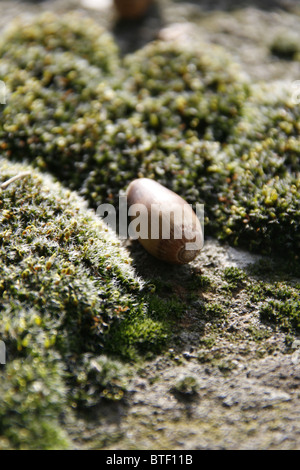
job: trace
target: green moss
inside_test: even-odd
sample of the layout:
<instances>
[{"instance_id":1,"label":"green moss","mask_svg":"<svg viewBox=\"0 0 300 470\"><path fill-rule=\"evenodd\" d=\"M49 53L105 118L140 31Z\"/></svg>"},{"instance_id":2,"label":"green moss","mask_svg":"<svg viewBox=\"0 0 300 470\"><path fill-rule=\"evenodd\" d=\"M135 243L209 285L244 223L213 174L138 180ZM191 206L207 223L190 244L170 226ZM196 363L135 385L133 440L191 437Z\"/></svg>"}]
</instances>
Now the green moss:
<instances>
[{"instance_id":1,"label":"green moss","mask_svg":"<svg viewBox=\"0 0 300 470\"><path fill-rule=\"evenodd\" d=\"M185 376L185 377L181 379L171 388L171 392L179 399L190 400L195 398L198 394L198 388L199 386L197 381L195 377L191 376Z\"/></svg>"},{"instance_id":2,"label":"green moss","mask_svg":"<svg viewBox=\"0 0 300 470\"><path fill-rule=\"evenodd\" d=\"M205 335L204 337L200 339L199 346L203 346L206 349L211 349L216 343L217 339L215 335Z\"/></svg>"},{"instance_id":3,"label":"green moss","mask_svg":"<svg viewBox=\"0 0 300 470\"><path fill-rule=\"evenodd\" d=\"M72 50L73 53L85 59L91 64L95 65L105 73L113 74L118 66L119 60L118 49L111 35L104 29L99 26L91 19L77 13L71 13L59 16L47 12L35 18L34 22L30 21L25 24L24 19L15 21L8 27L4 38L0 39L1 51L9 54L13 53L21 58L21 53L23 44L28 49L38 44L44 47L47 52L60 51L68 51ZM31 67L37 67L31 61ZM47 54L48 61L51 55Z\"/></svg>"},{"instance_id":4,"label":"green moss","mask_svg":"<svg viewBox=\"0 0 300 470\"><path fill-rule=\"evenodd\" d=\"M173 333L177 328L177 322L181 319L183 314L188 307L187 303L183 302L173 295L169 299L165 298L163 294L158 295L153 293L144 297L147 302L147 316L142 310L140 316L134 315L135 316L128 315L122 320L120 324L115 323L111 330L111 336L114 340L110 342L109 350L111 353L119 355L127 359L138 359L137 353L146 354L150 357L152 355L162 351L167 347Z\"/></svg>"},{"instance_id":5,"label":"green moss","mask_svg":"<svg viewBox=\"0 0 300 470\"><path fill-rule=\"evenodd\" d=\"M280 327L283 331L288 332L294 331L299 332L300 330L300 306L299 293L298 296L298 300L289 299L288 301L277 301L272 299L264 302L260 309L260 315L262 320L274 323Z\"/></svg>"},{"instance_id":6,"label":"green moss","mask_svg":"<svg viewBox=\"0 0 300 470\"><path fill-rule=\"evenodd\" d=\"M9 356L9 362L4 370L0 370L1 385L0 390L0 448L32 449L42 450L47 449L57 449L68 448L70 443L59 421L59 417L65 413L67 390L62 378L61 365L57 356L50 354L42 360L31 357L11 360Z\"/></svg>"},{"instance_id":7,"label":"green moss","mask_svg":"<svg viewBox=\"0 0 300 470\"><path fill-rule=\"evenodd\" d=\"M227 194L223 196L229 217L227 220L228 234L227 238L236 244L245 245L256 251L265 253L292 254L296 261L299 248L298 230L300 217L299 195L299 124L300 120L299 107L291 101L291 92L286 85L279 83L268 86L264 85L253 86L252 97L245 105L242 118L232 134L227 152L232 160L232 166L234 172ZM233 158L236 158L237 166L233 162Z\"/></svg>"},{"instance_id":8,"label":"green moss","mask_svg":"<svg viewBox=\"0 0 300 470\"><path fill-rule=\"evenodd\" d=\"M223 288L231 291L234 291L241 288L245 285L246 275L243 271L235 267L229 267L224 269L223 274L224 279L227 281L227 285Z\"/></svg>"},{"instance_id":9,"label":"green moss","mask_svg":"<svg viewBox=\"0 0 300 470\"><path fill-rule=\"evenodd\" d=\"M291 34L278 35L274 38L270 45L270 50L271 54L276 56L281 59L288 60L293 60L297 59L298 55L300 52L299 37L295 34Z\"/></svg>"},{"instance_id":10,"label":"green moss","mask_svg":"<svg viewBox=\"0 0 300 470\"><path fill-rule=\"evenodd\" d=\"M169 332L164 325L151 319L143 317L139 318L133 318L127 317L120 326L115 325L112 329L112 334L113 340L108 347L109 352L127 359L136 360L139 354L146 355L150 357L162 351L163 348L169 335Z\"/></svg>"},{"instance_id":11,"label":"green moss","mask_svg":"<svg viewBox=\"0 0 300 470\"><path fill-rule=\"evenodd\" d=\"M129 75L128 82L129 90L143 98L140 102L139 108L146 126L157 131L176 129L184 132L189 129L192 135L208 140L225 141L236 122L248 93L246 83L239 68L222 49L211 45L208 52L199 43L198 48L202 53L196 53L195 49L181 48L177 45L162 42L158 42L149 45L131 56L126 57L124 65Z\"/></svg>"},{"instance_id":12,"label":"green moss","mask_svg":"<svg viewBox=\"0 0 300 470\"><path fill-rule=\"evenodd\" d=\"M260 319L264 322L274 325L288 334L292 333L299 332L300 324L300 286L294 282L282 281L276 280L272 283L264 281L253 281L249 285L247 289L250 295L250 299L252 303L257 303L259 306Z\"/></svg>"},{"instance_id":13,"label":"green moss","mask_svg":"<svg viewBox=\"0 0 300 470\"><path fill-rule=\"evenodd\" d=\"M109 231L78 196L55 183L50 179L30 170L31 176L16 181L0 192L0 307L1 311L0 338L5 342L7 353L7 366L1 369L0 433L12 448L59 447L66 441L61 427L63 419L76 406L87 407L94 406L103 398L116 400L122 398L126 390L125 379L126 369L117 362L102 355L107 351L121 348L110 343L118 340L113 333L115 323L122 338L130 338L131 350L150 349L161 341L161 335L154 321L147 315L146 304L142 291L143 283L135 276L129 256L113 233ZM0 159L1 183L29 168ZM128 332L128 323L132 324L132 331Z\"/></svg>"},{"instance_id":14,"label":"green moss","mask_svg":"<svg viewBox=\"0 0 300 470\"><path fill-rule=\"evenodd\" d=\"M204 291L209 290L214 288L213 283L211 279L207 276L198 274L194 274L194 275L190 280L190 282L188 286L189 289L200 289Z\"/></svg>"},{"instance_id":15,"label":"green moss","mask_svg":"<svg viewBox=\"0 0 300 470\"><path fill-rule=\"evenodd\" d=\"M212 302L205 304L205 316L211 321L217 320L225 317L228 311L224 307L221 303L217 302Z\"/></svg>"},{"instance_id":16,"label":"green moss","mask_svg":"<svg viewBox=\"0 0 300 470\"><path fill-rule=\"evenodd\" d=\"M89 353L83 355L80 361L74 359L71 363L73 381L70 393L73 404L76 403L80 409L90 407L96 406L99 402L101 398L112 401L117 401L122 400L127 390L128 381L130 374L128 367L123 363L103 355L97 357Z\"/></svg>"},{"instance_id":17,"label":"green moss","mask_svg":"<svg viewBox=\"0 0 300 470\"><path fill-rule=\"evenodd\" d=\"M257 343L262 342L269 338L271 336L271 332L268 330L264 328L252 326L250 326L247 328L247 332L249 332L253 340L254 339Z\"/></svg>"},{"instance_id":18,"label":"green moss","mask_svg":"<svg viewBox=\"0 0 300 470\"><path fill-rule=\"evenodd\" d=\"M233 370L237 368L237 364L234 362L228 359L224 359L217 362L217 366L222 373L226 375L227 374L228 374Z\"/></svg>"},{"instance_id":19,"label":"green moss","mask_svg":"<svg viewBox=\"0 0 300 470\"><path fill-rule=\"evenodd\" d=\"M182 316L184 312L187 307L187 305L179 299L173 295L168 299L163 296L150 296L149 301L149 309L153 317L161 321L166 321L170 320L171 322L178 321Z\"/></svg>"},{"instance_id":20,"label":"green moss","mask_svg":"<svg viewBox=\"0 0 300 470\"><path fill-rule=\"evenodd\" d=\"M134 177L145 176L156 179L192 202L205 202L206 232L232 243L265 253L279 252L295 257L299 250L299 107L291 103L290 90L283 84L250 86L240 69L222 48L210 45L199 45L198 50L158 41L121 60L111 37L99 28L92 28L69 17L57 19L47 15L24 27L14 26L2 39L0 49L3 59L0 76L11 92L7 106L3 108L0 130L0 144L6 157L26 158L42 169L53 172L65 185L80 192L94 208L103 201L116 202L119 194Z\"/></svg>"},{"instance_id":21,"label":"green moss","mask_svg":"<svg viewBox=\"0 0 300 470\"><path fill-rule=\"evenodd\" d=\"M206 232L233 244L264 253L290 255L295 273L300 249L299 108L291 103L290 90L282 84L250 85L239 68L222 48L202 44L197 51L157 41L121 61L113 38L90 20L78 21L78 17L45 15L25 25L17 23L0 38L0 78L8 88L8 104L0 107L0 152L6 159L27 161L44 173L51 173L68 188L83 195L92 209L102 202L117 203L119 194L133 178L144 176L156 179L193 203L205 202ZM175 338L179 328L195 328L204 350L198 354L199 362L209 362L227 373L235 366L223 351L210 351L220 333L237 342L242 339L224 328L237 289L257 307L260 320L284 330L291 337L299 328L299 286L287 283L274 284L247 279L245 273L235 268L224 269L219 287L207 277L193 273L183 286L162 278L146 289L131 267L131 261L114 234L110 233L76 195L29 167L19 166L0 158L1 182L27 168L33 177L15 183L0 193L0 338L6 342L8 365L1 369L0 402L0 446L11 448L58 448L70 445L63 431L64 421L73 409L94 407L102 400L119 400L126 396L126 382L129 372L120 360L137 360L163 351ZM264 332L253 330L248 332L254 341L264 340ZM264 263L265 275L272 273L273 265ZM221 297L227 289L231 293L225 300Z\"/></svg>"}]
</instances>

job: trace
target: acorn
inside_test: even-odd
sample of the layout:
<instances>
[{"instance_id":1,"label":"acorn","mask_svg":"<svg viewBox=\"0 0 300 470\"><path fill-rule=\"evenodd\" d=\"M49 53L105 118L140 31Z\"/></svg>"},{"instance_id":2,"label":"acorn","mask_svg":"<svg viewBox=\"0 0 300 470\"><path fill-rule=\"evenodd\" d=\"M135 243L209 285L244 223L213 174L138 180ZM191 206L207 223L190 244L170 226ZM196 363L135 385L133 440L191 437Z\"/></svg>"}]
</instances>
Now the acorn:
<instances>
[{"instance_id":1,"label":"acorn","mask_svg":"<svg viewBox=\"0 0 300 470\"><path fill-rule=\"evenodd\" d=\"M132 20L140 18L145 15L151 3L153 3L153 0L114 0L115 7L121 19L132 19Z\"/></svg>"},{"instance_id":2,"label":"acorn","mask_svg":"<svg viewBox=\"0 0 300 470\"><path fill-rule=\"evenodd\" d=\"M152 255L160 260L175 264L186 264L193 260L198 255L202 248L204 239L201 224L196 214L190 205L182 198L172 191L153 180L146 178L141 178L132 181L128 187L126 195L127 196L128 212L131 221L128 230L130 238L138 239L144 248Z\"/></svg>"}]
</instances>

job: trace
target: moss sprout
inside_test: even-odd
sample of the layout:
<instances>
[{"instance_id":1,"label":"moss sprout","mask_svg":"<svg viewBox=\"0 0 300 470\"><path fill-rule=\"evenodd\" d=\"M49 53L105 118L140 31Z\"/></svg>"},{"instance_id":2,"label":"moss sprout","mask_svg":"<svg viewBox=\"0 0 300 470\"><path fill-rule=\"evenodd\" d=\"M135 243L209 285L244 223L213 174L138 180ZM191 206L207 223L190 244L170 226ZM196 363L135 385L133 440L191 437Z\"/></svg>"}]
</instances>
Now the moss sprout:
<instances>
[{"instance_id":1,"label":"moss sprout","mask_svg":"<svg viewBox=\"0 0 300 470\"><path fill-rule=\"evenodd\" d=\"M191 376L185 376L177 381L177 382L171 389L172 393L180 400L184 400L189 401L187 400L195 399L198 395L198 390L199 386L197 381L195 377Z\"/></svg>"},{"instance_id":2,"label":"moss sprout","mask_svg":"<svg viewBox=\"0 0 300 470\"><path fill-rule=\"evenodd\" d=\"M227 286L225 286L225 290L226 288L232 291L241 288L244 286L246 278L246 274L241 270L235 267L228 267L224 269L223 276L224 278L227 282Z\"/></svg>"}]
</instances>

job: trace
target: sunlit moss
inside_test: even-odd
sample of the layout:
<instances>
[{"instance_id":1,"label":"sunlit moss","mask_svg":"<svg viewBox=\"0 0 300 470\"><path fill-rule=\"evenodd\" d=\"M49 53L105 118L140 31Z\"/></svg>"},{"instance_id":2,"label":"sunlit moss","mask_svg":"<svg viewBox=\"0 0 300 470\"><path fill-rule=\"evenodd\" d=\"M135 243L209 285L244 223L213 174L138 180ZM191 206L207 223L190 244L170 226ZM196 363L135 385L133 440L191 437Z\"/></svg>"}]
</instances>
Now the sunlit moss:
<instances>
[{"instance_id":1,"label":"sunlit moss","mask_svg":"<svg viewBox=\"0 0 300 470\"><path fill-rule=\"evenodd\" d=\"M116 202L119 194L133 178L140 176L154 178L179 193L190 202L205 202L207 233L259 252L284 252L293 256L299 249L299 107L292 103L290 89L281 83L254 86L248 82L241 70L222 48L210 45L194 49L157 41L121 60L111 36L97 27L87 28L84 20L82 24L74 16L56 19L51 15L45 15L24 26L14 25L2 38L0 49L3 59L0 76L6 83L10 93L7 106L3 107L0 129L0 143L5 156L29 160L41 169L53 173L70 188L78 190L94 208L103 201Z\"/></svg>"},{"instance_id":2,"label":"sunlit moss","mask_svg":"<svg viewBox=\"0 0 300 470\"><path fill-rule=\"evenodd\" d=\"M0 192L0 308L1 312L0 333L1 340L5 342L7 354L7 367L1 368L0 402L0 432L14 448L51 447L60 447L68 444L61 427L61 422L74 406L91 406L104 398L115 399L122 398L126 388L122 379L123 368L112 360L108 364L103 355L109 348L119 351L118 345L109 345L117 339L110 333L110 328L116 320L119 326L128 315L133 320L141 317L140 326L144 330L145 341L159 341L160 334L153 320L150 328L142 292L143 283L134 273L129 256L121 246L115 235L104 226L94 213L88 211L85 203L74 193L62 188L59 184L31 169L27 178L19 179ZM1 183L29 168L13 164L1 158L0 163ZM135 331L130 338L132 351L140 345L139 336ZM89 395L89 388L94 390L93 401ZM86 379L81 379L84 371Z\"/></svg>"}]
</instances>

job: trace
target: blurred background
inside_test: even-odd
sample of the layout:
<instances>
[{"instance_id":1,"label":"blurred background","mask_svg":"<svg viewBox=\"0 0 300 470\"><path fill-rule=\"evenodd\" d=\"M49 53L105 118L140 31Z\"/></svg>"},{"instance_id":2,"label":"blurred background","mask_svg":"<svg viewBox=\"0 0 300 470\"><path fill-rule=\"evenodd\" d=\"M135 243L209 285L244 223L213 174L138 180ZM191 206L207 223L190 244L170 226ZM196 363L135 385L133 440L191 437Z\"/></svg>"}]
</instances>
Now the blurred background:
<instances>
[{"instance_id":1,"label":"blurred background","mask_svg":"<svg viewBox=\"0 0 300 470\"><path fill-rule=\"evenodd\" d=\"M113 32L123 54L136 50L148 42L157 38L190 40L197 44L197 38L224 46L242 64L245 71L255 80L287 79L291 80L300 79L300 62L293 60L300 49L300 5L298 0L191 0L187 1L179 0L27 0L20 1L12 0L0 0L0 29L5 27L9 21L17 16L31 17L44 11L53 11L60 14L64 12L75 10L92 17L100 24Z\"/></svg>"}]
</instances>

